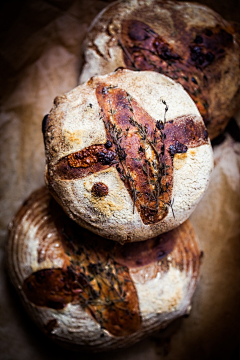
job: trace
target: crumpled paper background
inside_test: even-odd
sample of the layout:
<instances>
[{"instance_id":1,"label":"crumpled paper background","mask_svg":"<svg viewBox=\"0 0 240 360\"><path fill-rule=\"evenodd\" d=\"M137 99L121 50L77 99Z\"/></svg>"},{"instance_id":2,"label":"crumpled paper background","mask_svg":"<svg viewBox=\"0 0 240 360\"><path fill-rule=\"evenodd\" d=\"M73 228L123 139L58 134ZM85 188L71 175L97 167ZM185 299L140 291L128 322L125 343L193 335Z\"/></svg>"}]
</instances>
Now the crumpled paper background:
<instances>
[{"instance_id":1,"label":"crumpled paper background","mask_svg":"<svg viewBox=\"0 0 240 360\"><path fill-rule=\"evenodd\" d=\"M48 340L29 319L7 277L4 254L7 235L7 226L18 208L30 193L44 183L44 149L41 131L41 122L43 117L51 108L54 97L68 91L77 85L82 62L82 43L88 27L93 18L111 1L97 0L28 0L24 1L9 1L0 7L0 71L1 85L0 89L1 103L0 142L1 146L0 223L0 359L7 360L45 360L57 358L61 360L71 356L73 360L81 356L85 359L110 359L114 356L115 360L156 359L178 360L203 359L240 359L240 181L240 144L227 134L224 141L214 147L215 166L209 188L191 218L204 253L200 281L193 299L193 307L189 317L177 320L165 330L128 349L109 354L77 354L59 347ZM201 2L208 5L223 15L226 19L240 22L240 2L236 0L223 1L203 0ZM236 118L240 124L240 114L236 114Z\"/></svg>"}]
</instances>

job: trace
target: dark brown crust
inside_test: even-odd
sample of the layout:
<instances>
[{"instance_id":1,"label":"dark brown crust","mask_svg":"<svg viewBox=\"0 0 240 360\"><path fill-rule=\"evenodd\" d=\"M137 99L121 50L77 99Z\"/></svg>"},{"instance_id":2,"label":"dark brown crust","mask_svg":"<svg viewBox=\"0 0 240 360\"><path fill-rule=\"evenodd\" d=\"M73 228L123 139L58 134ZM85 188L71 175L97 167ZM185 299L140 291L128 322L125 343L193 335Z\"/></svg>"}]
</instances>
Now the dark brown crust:
<instances>
[{"instance_id":1,"label":"dark brown crust","mask_svg":"<svg viewBox=\"0 0 240 360\"><path fill-rule=\"evenodd\" d=\"M172 251L175 245L178 233L178 229L174 229L166 233L160 235L148 240L121 245L120 243L105 239L78 225L73 221L67 217L59 205L52 199L49 206L49 212L56 228L62 245L61 248L69 249L76 252L79 256L80 249L90 251L97 249L98 254L105 259L111 258L118 263L130 269L144 266L158 261ZM54 253L54 249L49 247L49 254ZM81 243L79 245L79 239L81 239ZM47 256L47 250L44 256Z\"/></svg>"},{"instance_id":2,"label":"dark brown crust","mask_svg":"<svg viewBox=\"0 0 240 360\"><path fill-rule=\"evenodd\" d=\"M108 6L104 12L92 23L91 30L88 34L85 43L86 64L79 81L85 81L92 75L113 71L120 66L136 70L153 70L164 74L181 83L196 103L205 122L208 130L210 139L214 138L222 132L230 119L239 108L240 100L240 43L239 26L231 22L226 21L221 15L204 5L190 2L165 0L141 1L129 1L125 5L120 1ZM95 38L102 36L103 44L101 45L102 53L99 57L90 55L87 50L95 50ZM111 49L115 55L109 54Z\"/></svg>"},{"instance_id":3,"label":"dark brown crust","mask_svg":"<svg viewBox=\"0 0 240 360\"><path fill-rule=\"evenodd\" d=\"M155 121L126 91L102 84L96 88L96 94L101 110L101 116L105 125L108 145L93 145L81 151L70 155L60 160L54 170L54 175L63 179L77 179L99 171L104 170L111 166L115 166L120 176L131 196L144 224L157 223L165 217L171 204L171 195L173 179L173 154L186 152L188 148L192 148L208 143L208 134L202 122L195 119L191 116L184 116L166 123L164 118L160 121ZM146 151L151 147L151 156L146 155Z\"/></svg>"},{"instance_id":4,"label":"dark brown crust","mask_svg":"<svg viewBox=\"0 0 240 360\"><path fill-rule=\"evenodd\" d=\"M185 34L181 34L181 42L170 46L166 41L149 26L140 21L134 20L127 20L122 22L122 30L120 43L122 47L124 60L127 68L134 70L152 70L164 74L181 83L197 105L206 125L209 125L209 116L208 107L209 109L208 79L204 71L204 69L220 59L225 57L226 49L233 48L233 35L232 37L233 28L225 29L220 27L199 29L195 28L188 30Z\"/></svg>"},{"instance_id":5,"label":"dark brown crust","mask_svg":"<svg viewBox=\"0 0 240 360\"><path fill-rule=\"evenodd\" d=\"M94 184L91 190L91 192L94 196L99 197L103 197L107 195L109 191L108 186L105 184L101 182L98 182Z\"/></svg>"},{"instance_id":6,"label":"dark brown crust","mask_svg":"<svg viewBox=\"0 0 240 360\"><path fill-rule=\"evenodd\" d=\"M168 256L164 256L158 261L154 262L150 262L148 265L144 267L144 274L141 270L141 267L131 269L132 275L134 272L134 279L144 283L144 281L148 281L152 278L156 277L158 273L165 273L169 270L170 266L178 269L182 272L188 272L191 268L193 276L197 280L200 264L201 258L201 254L197 245L196 241L194 240L195 236L194 230L190 223L187 221L180 226L169 232L162 235L163 236L162 240L167 242L165 243L167 244L171 243L173 247L172 250L168 252ZM188 258L189 255L191 258L191 262Z\"/></svg>"},{"instance_id":7,"label":"dark brown crust","mask_svg":"<svg viewBox=\"0 0 240 360\"><path fill-rule=\"evenodd\" d=\"M81 168L86 168L94 165L95 164L99 162L104 165L112 164L116 158L116 154L112 151L105 149L107 148L103 145L94 145L77 152L69 155L68 158L68 163L71 167L76 168L80 167Z\"/></svg>"},{"instance_id":8,"label":"dark brown crust","mask_svg":"<svg viewBox=\"0 0 240 360\"><path fill-rule=\"evenodd\" d=\"M138 330L141 323L141 319L139 315L138 301L136 291L127 269L117 264L108 264L109 268L114 265L114 272L107 278L103 268L107 264L93 262L92 263L90 258L89 262L81 262L81 266L76 267L72 265L65 269L46 269L40 270L32 274L24 281L23 290L29 301L38 306L44 306L58 310L63 308L69 303L78 303L104 328L110 332L113 336L126 336ZM80 261L72 256L71 262ZM100 273L95 273L96 269Z\"/></svg>"},{"instance_id":9,"label":"dark brown crust","mask_svg":"<svg viewBox=\"0 0 240 360\"><path fill-rule=\"evenodd\" d=\"M68 157L64 157L59 161L57 165L52 168L56 177L61 179L64 180L71 180L85 177L93 173L95 173L109 168L109 165L104 165L100 162L98 162L89 167L84 168L80 167L72 167L70 166L68 161ZM51 170L51 168L48 169ZM50 176L50 174L47 175Z\"/></svg>"}]
</instances>

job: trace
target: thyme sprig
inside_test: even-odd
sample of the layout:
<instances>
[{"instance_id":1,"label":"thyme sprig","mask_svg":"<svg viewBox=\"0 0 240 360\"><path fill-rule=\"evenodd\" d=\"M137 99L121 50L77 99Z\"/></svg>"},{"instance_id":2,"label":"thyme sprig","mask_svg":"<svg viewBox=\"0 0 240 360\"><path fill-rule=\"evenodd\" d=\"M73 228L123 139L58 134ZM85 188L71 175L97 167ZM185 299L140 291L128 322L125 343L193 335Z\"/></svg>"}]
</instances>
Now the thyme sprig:
<instances>
[{"instance_id":1,"label":"thyme sprig","mask_svg":"<svg viewBox=\"0 0 240 360\"><path fill-rule=\"evenodd\" d=\"M101 112L100 116L104 123L106 129L114 145L119 162L116 166L122 180L128 183L133 201L133 214L135 209L136 201L138 201L141 208L146 210L151 213L158 214L160 209L160 197L163 193L163 198L162 202L165 207L170 206L174 217L173 204L171 200L167 178L168 174L167 172L168 166L166 165L165 154L165 142L166 136L165 132L166 118L166 114L168 110L168 106L164 100L161 101L165 106L163 120L156 121L155 127L153 133L149 134L148 126L142 124L137 121L133 107L131 94L127 93L125 97L128 105L128 109L131 113L128 119L131 126L135 127L142 143L138 149L139 158L133 158L133 160L143 162L142 169L147 178L147 183L150 189L150 193L145 193L145 201L140 200L143 194L137 189L136 182L132 176L129 168L127 164L127 154L124 148L122 140L127 137L130 127L129 127L124 131L116 125L115 117L117 114L118 109L113 108L111 90L117 88L117 86L110 86L112 85L103 87L101 97ZM103 101L106 94L109 107L108 112L109 116L107 116L104 110ZM151 160L147 154L149 150L154 152L155 158ZM152 209L152 202L156 203ZM147 199L147 206L146 203L146 197Z\"/></svg>"},{"instance_id":2,"label":"thyme sprig","mask_svg":"<svg viewBox=\"0 0 240 360\"><path fill-rule=\"evenodd\" d=\"M81 255L78 255L78 246L67 234L65 230L62 231L65 237L70 248L67 252L71 258L71 264L67 269L72 278L73 282L78 290L79 291L78 296L80 302L84 309L88 309L97 322L104 328L104 326L108 321L104 313L105 310L112 311L120 310L125 312L127 316L133 317L128 308L128 303L124 289L124 285L130 280L123 275L127 268L115 262L109 254L104 261L96 251L92 251L91 255L84 244L81 245Z\"/></svg>"},{"instance_id":3,"label":"thyme sprig","mask_svg":"<svg viewBox=\"0 0 240 360\"><path fill-rule=\"evenodd\" d=\"M122 129L117 127L114 121L114 116L116 113L117 109L113 109L112 105L111 94L109 91L110 90L117 87L108 86L103 88L102 92L101 103L101 109L102 115L101 117L108 132L112 140L121 165L121 169L119 166L116 167L120 174L123 180L128 182L132 196L133 200L133 213L134 215L136 201L140 191L137 191L135 182L130 172L126 162L127 154L124 148L121 144L123 135L126 137L130 128L126 129L127 134L123 134ZM103 95L109 94L109 102L110 110L109 110L111 121L106 118L105 113L103 109Z\"/></svg>"},{"instance_id":4,"label":"thyme sprig","mask_svg":"<svg viewBox=\"0 0 240 360\"><path fill-rule=\"evenodd\" d=\"M165 130L166 120L166 116L168 109L167 103L163 100L161 100L165 107L164 113L164 117L163 121L157 120L155 128L153 132L153 141L148 133L147 125L143 125L139 123L136 119L133 108L132 103L132 98L130 94L127 94L127 98L129 105L129 109L133 115L129 117L129 121L131 125L136 127L141 140L146 144L148 144L153 150L157 159L157 163L153 160L145 159L145 165L143 165L143 172L147 175L148 183L153 185L153 189L149 197L154 199L156 203L156 207L157 213L159 210L159 197L162 192L164 197L163 205L169 205L172 211L174 218L173 204L169 192L167 180L167 167L165 159L165 141L166 137ZM155 181L151 181L149 175L149 169L154 169L152 171ZM145 145L144 147L140 146L139 151L144 152L146 157ZM162 146L160 147L161 151L158 150L158 144L161 140ZM164 177L166 190L163 188L162 181ZM165 196L166 192L168 196L168 200L166 202Z\"/></svg>"}]
</instances>

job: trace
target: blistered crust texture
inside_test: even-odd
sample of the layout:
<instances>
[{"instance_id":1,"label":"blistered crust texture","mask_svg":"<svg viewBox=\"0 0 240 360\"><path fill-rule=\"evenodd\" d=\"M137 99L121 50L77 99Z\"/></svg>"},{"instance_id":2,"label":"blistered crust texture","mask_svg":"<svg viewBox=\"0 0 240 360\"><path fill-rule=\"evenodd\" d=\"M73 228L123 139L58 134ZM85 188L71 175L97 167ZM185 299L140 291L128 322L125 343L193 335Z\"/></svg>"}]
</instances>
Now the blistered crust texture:
<instances>
[{"instance_id":1,"label":"blistered crust texture","mask_svg":"<svg viewBox=\"0 0 240 360\"><path fill-rule=\"evenodd\" d=\"M57 208L52 206L53 201L46 189L40 189L31 195L20 209L10 226L9 240L7 247L7 258L9 275L23 303L29 314L35 322L49 337L63 345L80 350L86 350L94 352L111 350L131 345L153 332L164 327L174 319L188 312L199 276L200 258L200 252L194 231L190 223L186 222L167 237L159 240L159 245L172 243L172 249L166 257L150 253L153 258L144 265L145 257L139 258L138 251L134 252L133 245L127 255L135 253L138 259L136 267L132 262L126 263L130 276L128 281L133 282L137 296L135 302L139 304L141 326L126 336L114 336L97 321L97 316L91 316L85 307L78 301L70 302L59 310L54 302L47 302L42 306L37 305L36 295L31 295L33 300L29 300L29 294L34 293L34 286L41 284L44 293L44 284L46 280L43 275L44 271L48 271L50 277L56 271L70 271L75 255L68 252L65 247L68 242L73 245L75 240L76 253L83 251L86 232L82 234L81 241L71 238L71 231L63 235L62 228L64 221L60 221L61 227L56 226ZM93 253L102 253L101 238L98 243L100 248L89 248L85 255L94 260ZM131 316L123 327L123 331L131 328ZM58 288L52 283L51 295L57 292ZM78 271L83 271L83 266L87 265L85 256L85 259ZM72 283L65 283L65 289L71 289ZM77 288L75 283L72 297L77 295ZM27 281L35 276L36 283ZM40 293L40 297L51 296L49 292L45 295ZM115 261L120 262L119 257L115 257ZM102 281L104 274L97 281ZM96 235L90 234L86 236L94 237ZM63 285L59 282L59 289ZM59 301L64 301L61 296ZM139 264L141 259L143 265ZM96 273L92 272L94 278Z\"/></svg>"},{"instance_id":2,"label":"blistered crust texture","mask_svg":"<svg viewBox=\"0 0 240 360\"><path fill-rule=\"evenodd\" d=\"M108 75L93 78L86 84L79 86L55 101L55 106L48 116L44 131L47 164L46 171L46 182L51 193L69 216L82 226L104 237L124 243L128 242L144 240L170 230L180 224L188 218L202 196L207 186L212 167L212 151L205 128L197 107L181 85L162 75L151 72L134 72L127 70L120 70ZM160 189L156 198L156 181L160 181ZM151 210L143 210L150 200ZM98 193L93 191L97 185ZM101 187L106 190L101 193Z\"/></svg>"},{"instance_id":3,"label":"blistered crust texture","mask_svg":"<svg viewBox=\"0 0 240 360\"><path fill-rule=\"evenodd\" d=\"M134 70L153 70L169 76L182 84L196 103L208 129L210 138L214 138L222 132L231 116L233 116L239 106L240 94L240 54L238 30L230 23L226 21L218 14L206 6L196 3L165 1L132 0L132 1L118 1L110 5L98 15L91 25L86 38L84 51L85 61L80 78L80 83L87 81L92 76L106 74L121 66Z\"/></svg>"}]
</instances>

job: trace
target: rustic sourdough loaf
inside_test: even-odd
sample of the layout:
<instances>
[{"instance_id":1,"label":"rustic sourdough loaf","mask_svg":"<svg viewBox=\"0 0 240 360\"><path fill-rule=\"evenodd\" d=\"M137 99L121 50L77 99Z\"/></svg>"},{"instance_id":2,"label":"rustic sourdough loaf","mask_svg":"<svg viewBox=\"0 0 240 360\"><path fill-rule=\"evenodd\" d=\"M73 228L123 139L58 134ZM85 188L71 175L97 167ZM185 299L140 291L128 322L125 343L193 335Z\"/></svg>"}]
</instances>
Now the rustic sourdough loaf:
<instances>
[{"instance_id":1,"label":"rustic sourdough loaf","mask_svg":"<svg viewBox=\"0 0 240 360\"><path fill-rule=\"evenodd\" d=\"M84 48L85 63L80 78L81 83L86 81L92 76L106 74L121 66L134 70L150 70L162 73L181 83L195 102L206 124L211 139L215 137L221 133L230 119L235 113L236 109L240 102L240 62L239 35L232 25L211 9L201 4L184 2L153 0L133 0L129 1L118 1L111 4L102 11L93 22L88 32Z\"/></svg>"},{"instance_id":2,"label":"rustic sourdough loaf","mask_svg":"<svg viewBox=\"0 0 240 360\"><path fill-rule=\"evenodd\" d=\"M122 242L141 241L172 229L187 219L197 204L207 187L212 167L212 151L204 124L197 108L192 100L182 87L169 78L154 72L135 72L128 70L119 70L111 74L92 78L89 82L74 89L68 93L55 99L55 104L49 115L44 118L43 125L46 153L46 182L50 191L68 215L80 225L104 237Z\"/></svg>"},{"instance_id":3,"label":"rustic sourdough loaf","mask_svg":"<svg viewBox=\"0 0 240 360\"><path fill-rule=\"evenodd\" d=\"M164 327L174 319L188 312L193 294L199 277L200 253L194 231L188 221L170 232L144 242L122 245L102 238L80 227L66 216L60 207L52 198L46 189L42 188L33 193L25 202L16 215L11 225L7 249L8 259L8 268L11 279L31 317L44 332L54 340L73 349L96 351L104 351L129 346L156 330Z\"/></svg>"}]
</instances>

